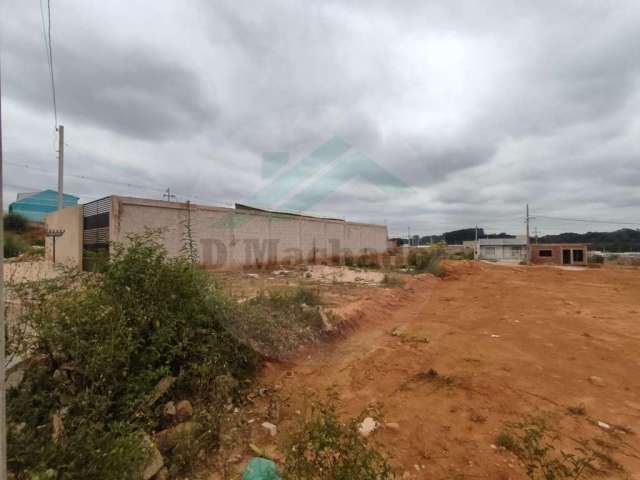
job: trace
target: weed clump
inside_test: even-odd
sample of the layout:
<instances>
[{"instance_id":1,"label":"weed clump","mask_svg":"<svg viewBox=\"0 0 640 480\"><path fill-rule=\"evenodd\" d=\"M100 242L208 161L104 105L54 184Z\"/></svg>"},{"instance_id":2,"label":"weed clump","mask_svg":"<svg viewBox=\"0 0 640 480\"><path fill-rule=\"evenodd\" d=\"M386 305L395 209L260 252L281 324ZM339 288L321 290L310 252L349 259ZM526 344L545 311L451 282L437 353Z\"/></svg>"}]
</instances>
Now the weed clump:
<instances>
[{"instance_id":1,"label":"weed clump","mask_svg":"<svg viewBox=\"0 0 640 480\"><path fill-rule=\"evenodd\" d=\"M384 286L391 287L402 287L404 284L404 280L398 275L387 273L386 273L383 278L381 282Z\"/></svg>"},{"instance_id":2,"label":"weed clump","mask_svg":"<svg viewBox=\"0 0 640 480\"><path fill-rule=\"evenodd\" d=\"M441 262L443 255L442 249L438 247L433 247L430 249L424 249L412 251L407 258L408 265L413 268L414 271L419 272L429 273L442 278L446 272Z\"/></svg>"},{"instance_id":3,"label":"weed clump","mask_svg":"<svg viewBox=\"0 0 640 480\"><path fill-rule=\"evenodd\" d=\"M147 455L143 440L145 433L163 429L162 400L188 398L194 405L196 420L203 419L193 431L198 444L191 449L194 456L205 445L214 445L217 440L219 413L242 382L252 376L258 365L258 355L227 332L223 325L233 312L230 302L203 271L184 258L170 258L152 233L130 237L127 246L117 245L100 273L68 276L38 284L27 284L18 292L26 309L20 321L28 326L29 338L14 347L15 352L33 359L21 383L8 392L9 445L8 460L10 470L20 479L82 479L93 478L108 479L138 478ZM165 461L174 473L185 462L173 462L170 456ZM227 377L234 389L216 388ZM168 378L173 379L166 389L157 389Z\"/></svg>"},{"instance_id":4,"label":"weed clump","mask_svg":"<svg viewBox=\"0 0 640 480\"><path fill-rule=\"evenodd\" d=\"M17 257L24 253L28 251L30 246L21 236L15 234L7 233L4 237L3 245L5 258L10 258Z\"/></svg>"},{"instance_id":5,"label":"weed clump","mask_svg":"<svg viewBox=\"0 0 640 480\"><path fill-rule=\"evenodd\" d=\"M586 415L586 407L585 405L581 403L581 404L573 406L569 406L567 409L567 413L571 415L578 416L582 416Z\"/></svg>"},{"instance_id":6,"label":"weed clump","mask_svg":"<svg viewBox=\"0 0 640 480\"><path fill-rule=\"evenodd\" d=\"M326 326L323 319L323 315L328 315L321 311L321 301L319 296L313 289L302 287L283 288L261 291L254 297L238 305L233 316L227 317L224 322L225 328L246 344L265 357L272 358L280 358L291 352L303 344L313 342L321 337Z\"/></svg>"},{"instance_id":7,"label":"weed clump","mask_svg":"<svg viewBox=\"0 0 640 480\"><path fill-rule=\"evenodd\" d=\"M595 469L595 463L597 456L594 450L589 447L587 442L583 442L572 454L561 450L556 454L556 448L553 442L559 438L550 431L544 419L540 417L529 417L521 421L508 425L506 430L500 433L496 439L496 445L513 452L525 465L527 476L533 480L539 479L544 480L576 479L583 478L588 471Z\"/></svg>"},{"instance_id":8,"label":"weed clump","mask_svg":"<svg viewBox=\"0 0 640 480\"><path fill-rule=\"evenodd\" d=\"M381 453L360 434L358 427L366 415L364 414L345 423L340 421L335 399L323 403L315 403L308 419L300 425L298 430L290 439L285 460L284 477L288 479L323 480L385 480L394 478L393 471L385 455Z\"/></svg>"}]
</instances>

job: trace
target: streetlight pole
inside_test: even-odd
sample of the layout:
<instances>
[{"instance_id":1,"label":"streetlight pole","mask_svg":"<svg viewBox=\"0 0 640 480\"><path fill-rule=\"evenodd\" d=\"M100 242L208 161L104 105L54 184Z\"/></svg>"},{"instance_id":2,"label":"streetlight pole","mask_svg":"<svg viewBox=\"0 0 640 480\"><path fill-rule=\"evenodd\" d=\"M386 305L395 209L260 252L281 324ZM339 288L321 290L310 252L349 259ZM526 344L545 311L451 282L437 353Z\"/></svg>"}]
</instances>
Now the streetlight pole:
<instances>
[{"instance_id":1,"label":"streetlight pole","mask_svg":"<svg viewBox=\"0 0 640 480\"><path fill-rule=\"evenodd\" d=\"M5 334L6 328L4 292L4 227L3 220L0 224L0 312L0 480L7 480L7 451L6 408L6 386L5 382L6 376L6 343ZM2 113L1 102L2 98L1 89L1 66L0 69L0 212L4 218L3 193L3 156L2 133Z\"/></svg>"},{"instance_id":2,"label":"streetlight pole","mask_svg":"<svg viewBox=\"0 0 640 480\"><path fill-rule=\"evenodd\" d=\"M58 210L62 210L64 207L64 188L63 184L64 160L64 126L62 125L57 126L59 143L58 150Z\"/></svg>"}]
</instances>

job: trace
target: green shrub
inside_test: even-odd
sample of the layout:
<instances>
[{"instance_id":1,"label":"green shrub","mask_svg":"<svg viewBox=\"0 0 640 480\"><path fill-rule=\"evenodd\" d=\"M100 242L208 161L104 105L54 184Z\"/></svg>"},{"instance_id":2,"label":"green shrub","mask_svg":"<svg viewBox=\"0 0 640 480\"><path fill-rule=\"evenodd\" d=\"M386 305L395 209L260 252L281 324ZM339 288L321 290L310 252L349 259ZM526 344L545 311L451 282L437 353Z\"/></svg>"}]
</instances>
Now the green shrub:
<instances>
[{"instance_id":1,"label":"green shrub","mask_svg":"<svg viewBox=\"0 0 640 480\"><path fill-rule=\"evenodd\" d=\"M320 310L320 299L316 292L308 288L299 287L295 288L282 288L258 292L258 295L238 305L235 315L227 317L225 325L226 329L264 356L270 358L279 358L295 350L302 344L314 341L321 337L323 330L323 319Z\"/></svg>"},{"instance_id":2,"label":"green shrub","mask_svg":"<svg viewBox=\"0 0 640 480\"><path fill-rule=\"evenodd\" d=\"M5 258L9 258L16 257L27 251L29 247L28 243L23 240L20 236L9 233L4 235L4 254Z\"/></svg>"},{"instance_id":3,"label":"green shrub","mask_svg":"<svg viewBox=\"0 0 640 480\"><path fill-rule=\"evenodd\" d=\"M385 480L395 477L386 457L373 446L359 433L358 428L365 415L352 419L345 424L340 421L335 400L324 403L314 403L310 418L301 424L298 430L290 439L285 460L284 477L288 479L323 480Z\"/></svg>"},{"instance_id":4,"label":"green shrub","mask_svg":"<svg viewBox=\"0 0 640 480\"><path fill-rule=\"evenodd\" d=\"M24 216L20 214L16 213L8 213L4 215L3 219L4 231L11 231L17 233L23 233L27 231L29 227L29 223L28 219Z\"/></svg>"},{"instance_id":5,"label":"green shrub","mask_svg":"<svg viewBox=\"0 0 640 480\"><path fill-rule=\"evenodd\" d=\"M441 263L441 261L443 254L442 250L436 247L433 247L429 249L425 249L415 250L410 253L407 259L407 264L417 272L422 272L431 273L441 278L446 273L444 268Z\"/></svg>"},{"instance_id":6,"label":"green shrub","mask_svg":"<svg viewBox=\"0 0 640 480\"><path fill-rule=\"evenodd\" d=\"M257 356L250 348L241 344L222 326L234 312L232 304L205 272L184 258L170 258L152 233L130 237L127 247L117 246L100 274L71 275L39 284L28 284L20 293L27 308L22 320L34 334L27 348L41 361L28 369L21 384L8 394L9 442L9 469L21 479L39 478L51 471L55 479L111 479L136 478L145 454L141 440L143 432L161 428L161 397L190 398L198 415L207 419L207 438L202 439L208 446L215 443L221 407L233 393L216 387L220 378L233 378L236 385L252 376L257 367ZM53 415L61 415L65 431L57 444L52 441ZM159 381L169 375L176 379L169 391L154 395Z\"/></svg>"}]
</instances>

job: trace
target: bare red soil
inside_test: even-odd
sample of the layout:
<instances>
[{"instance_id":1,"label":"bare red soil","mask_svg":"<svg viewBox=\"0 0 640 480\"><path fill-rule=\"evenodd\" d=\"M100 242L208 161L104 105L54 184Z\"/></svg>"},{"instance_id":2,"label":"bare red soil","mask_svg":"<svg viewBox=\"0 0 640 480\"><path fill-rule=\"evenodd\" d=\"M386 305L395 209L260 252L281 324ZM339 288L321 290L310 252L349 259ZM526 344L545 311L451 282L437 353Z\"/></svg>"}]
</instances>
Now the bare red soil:
<instances>
[{"instance_id":1,"label":"bare red soil","mask_svg":"<svg viewBox=\"0 0 640 480\"><path fill-rule=\"evenodd\" d=\"M640 269L613 267L569 271L552 267L508 267L470 262L450 262L448 276L441 280L430 276L412 277L402 289L371 289L355 302L336 311L357 327L330 343L316 346L287 363L272 363L265 369L261 382L277 391L279 402L277 442L281 445L304 407L305 395L322 396L333 386L343 403L347 415L356 415L375 401L383 404L386 422L399 423L399 430L381 428L372 435L392 457L393 462L406 477L430 479L525 479L523 465L509 452L495 448L495 438L507 422L518 421L527 415L543 415L558 433L557 448L572 450L580 439L600 439L601 444L610 445L607 453L625 469L600 472L599 478L640 478ZM428 381L423 374L432 369L448 381ZM586 415L568 415L567 407L585 406ZM256 443L269 441L258 433L253 438ZM608 431L597 425L598 420L612 426Z\"/></svg>"}]
</instances>

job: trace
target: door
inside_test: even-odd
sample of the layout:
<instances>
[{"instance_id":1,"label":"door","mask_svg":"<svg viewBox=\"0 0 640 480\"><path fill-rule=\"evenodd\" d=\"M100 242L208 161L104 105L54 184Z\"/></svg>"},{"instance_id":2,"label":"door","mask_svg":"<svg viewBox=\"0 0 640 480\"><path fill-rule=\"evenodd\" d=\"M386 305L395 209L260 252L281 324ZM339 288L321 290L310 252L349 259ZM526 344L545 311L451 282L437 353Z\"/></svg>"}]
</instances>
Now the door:
<instances>
[{"instance_id":1,"label":"door","mask_svg":"<svg viewBox=\"0 0 640 480\"><path fill-rule=\"evenodd\" d=\"M563 249L562 252L562 264L571 264L571 250L569 249Z\"/></svg>"}]
</instances>

